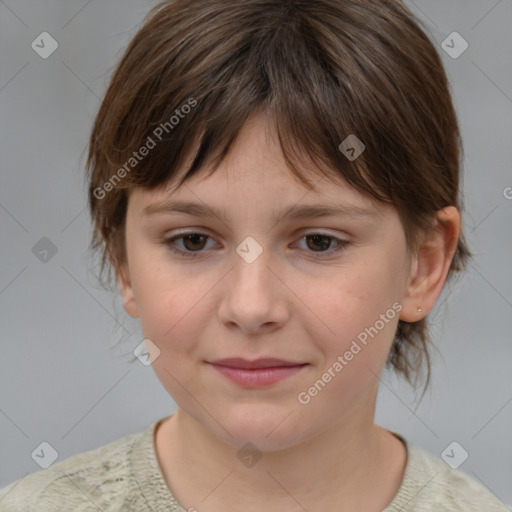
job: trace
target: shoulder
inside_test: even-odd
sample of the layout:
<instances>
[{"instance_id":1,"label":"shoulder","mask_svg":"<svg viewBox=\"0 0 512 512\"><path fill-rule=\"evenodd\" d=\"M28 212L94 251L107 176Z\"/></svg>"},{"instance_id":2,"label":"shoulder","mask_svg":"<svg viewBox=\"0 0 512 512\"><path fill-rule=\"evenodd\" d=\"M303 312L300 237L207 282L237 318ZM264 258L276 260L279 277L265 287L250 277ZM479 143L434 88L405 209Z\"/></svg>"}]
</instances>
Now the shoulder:
<instances>
[{"instance_id":1,"label":"shoulder","mask_svg":"<svg viewBox=\"0 0 512 512\"><path fill-rule=\"evenodd\" d=\"M429 511L456 512L509 512L509 508L504 504L480 482L460 469L453 469L444 460L420 447L408 442L399 436L406 443L408 455L403 481L394 499L384 512L395 512L399 510L403 512L425 512Z\"/></svg>"},{"instance_id":2,"label":"shoulder","mask_svg":"<svg viewBox=\"0 0 512 512\"><path fill-rule=\"evenodd\" d=\"M144 433L139 433L128 435L95 449L84 452L55 463L47 469L39 470L13 482L0 490L0 512L10 512L36 510L42 512L67 509L75 512L93 510L110 510L114 500L116 504L126 491L127 481L130 477L130 453L133 445Z\"/></svg>"}]
</instances>

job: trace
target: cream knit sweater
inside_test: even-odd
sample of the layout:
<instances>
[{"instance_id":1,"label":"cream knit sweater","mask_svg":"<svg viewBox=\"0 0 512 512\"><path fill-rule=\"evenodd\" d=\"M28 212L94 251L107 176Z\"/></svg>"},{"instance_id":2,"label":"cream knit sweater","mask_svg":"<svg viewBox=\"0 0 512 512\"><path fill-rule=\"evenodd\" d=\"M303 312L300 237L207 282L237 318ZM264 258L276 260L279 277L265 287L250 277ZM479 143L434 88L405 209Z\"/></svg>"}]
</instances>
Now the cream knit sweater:
<instances>
[{"instance_id":1,"label":"cream knit sweater","mask_svg":"<svg viewBox=\"0 0 512 512\"><path fill-rule=\"evenodd\" d=\"M166 484L157 459L154 446L154 432L161 419L141 432L126 436L93 450L72 456L45 469L27 475L0 490L0 512L39 512L62 511L83 512L88 511L187 512L177 501ZM452 469L441 459L401 438L406 443L408 456L404 477L401 485L393 500L383 512L505 512L510 510L481 484L461 471Z\"/></svg>"}]
</instances>

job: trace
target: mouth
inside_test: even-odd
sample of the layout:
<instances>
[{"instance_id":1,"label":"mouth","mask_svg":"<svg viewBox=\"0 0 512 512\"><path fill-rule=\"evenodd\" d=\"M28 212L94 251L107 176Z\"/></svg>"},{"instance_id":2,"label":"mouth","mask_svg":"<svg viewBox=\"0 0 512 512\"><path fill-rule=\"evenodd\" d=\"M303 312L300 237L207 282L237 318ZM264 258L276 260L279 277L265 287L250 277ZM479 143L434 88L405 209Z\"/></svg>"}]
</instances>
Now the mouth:
<instances>
[{"instance_id":1,"label":"mouth","mask_svg":"<svg viewBox=\"0 0 512 512\"><path fill-rule=\"evenodd\" d=\"M253 388L269 386L285 379L299 372L310 363L303 363L271 358L265 358L252 361L240 358L230 358L213 361L208 363L217 371L226 378L238 385L244 387Z\"/></svg>"}]
</instances>

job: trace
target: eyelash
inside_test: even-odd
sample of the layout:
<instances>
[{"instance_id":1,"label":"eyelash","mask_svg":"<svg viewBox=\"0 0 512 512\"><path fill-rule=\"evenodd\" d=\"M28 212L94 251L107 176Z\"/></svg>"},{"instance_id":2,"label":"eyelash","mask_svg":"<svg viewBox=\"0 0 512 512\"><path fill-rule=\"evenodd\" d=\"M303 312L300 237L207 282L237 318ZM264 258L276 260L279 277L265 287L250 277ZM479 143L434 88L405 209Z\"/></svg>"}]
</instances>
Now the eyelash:
<instances>
[{"instance_id":1,"label":"eyelash","mask_svg":"<svg viewBox=\"0 0 512 512\"><path fill-rule=\"evenodd\" d=\"M200 232L190 231L192 232L186 232L174 237L164 240L164 243L170 251L186 258L195 258L204 251L203 250L197 251L188 251L176 248L175 243L176 241L191 235L197 235L206 237L207 241L212 238L210 236ZM347 246L351 243L328 234L316 232L309 232L298 239L301 240L309 236L318 235L339 242L337 247L334 250L319 252L310 251L316 258L320 259L324 258L324 254L328 256L346 250Z\"/></svg>"}]
</instances>

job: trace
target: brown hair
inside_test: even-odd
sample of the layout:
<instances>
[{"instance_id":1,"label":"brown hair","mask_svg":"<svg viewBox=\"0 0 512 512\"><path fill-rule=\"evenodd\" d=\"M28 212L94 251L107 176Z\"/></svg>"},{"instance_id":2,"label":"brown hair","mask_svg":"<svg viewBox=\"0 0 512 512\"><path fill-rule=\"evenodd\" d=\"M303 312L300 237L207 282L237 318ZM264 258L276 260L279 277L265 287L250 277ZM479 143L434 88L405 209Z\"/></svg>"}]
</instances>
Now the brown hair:
<instances>
[{"instance_id":1,"label":"brown hair","mask_svg":"<svg viewBox=\"0 0 512 512\"><path fill-rule=\"evenodd\" d=\"M178 187L211 161L214 172L250 115L262 111L276 129L285 160L294 176L309 188L312 173L334 180L341 177L363 194L395 205L404 228L409 253L416 250L420 233L431 226L438 210L452 204L462 211L462 196L459 190L460 161L463 151L457 119L443 65L420 20L399 0L170 0L154 7L129 45L114 72L91 132L87 165L89 210L94 224L90 250L101 250L100 282L107 268L109 284L113 267L117 277L126 263L124 227L129 191L135 187L150 189L167 185L187 156L192 153L193 161L179 182ZM430 377L429 336L426 319L413 322L400 321L387 363L414 385L422 369L427 368L426 389ZM365 151L355 160L348 159L338 147L349 134L354 134L365 144ZM470 254L462 233L447 276L465 269ZM306 160L316 165L304 174L299 170Z\"/></svg>"}]
</instances>

